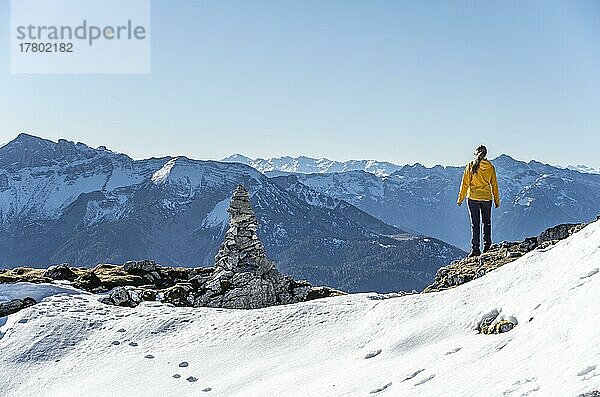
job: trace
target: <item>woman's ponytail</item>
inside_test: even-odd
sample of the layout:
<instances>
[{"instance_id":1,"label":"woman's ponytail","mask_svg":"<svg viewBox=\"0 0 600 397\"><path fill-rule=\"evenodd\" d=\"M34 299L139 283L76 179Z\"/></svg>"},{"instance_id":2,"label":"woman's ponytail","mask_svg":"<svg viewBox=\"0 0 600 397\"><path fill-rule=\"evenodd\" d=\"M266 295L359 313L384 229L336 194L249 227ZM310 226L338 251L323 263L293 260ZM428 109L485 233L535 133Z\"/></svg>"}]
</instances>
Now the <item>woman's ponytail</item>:
<instances>
[{"instance_id":1,"label":"woman's ponytail","mask_svg":"<svg viewBox=\"0 0 600 397\"><path fill-rule=\"evenodd\" d=\"M487 153L487 148L483 145L478 146L475 151L476 157L476 159L471 162L471 170L472 174L474 174L478 171L481 161L486 157Z\"/></svg>"}]
</instances>

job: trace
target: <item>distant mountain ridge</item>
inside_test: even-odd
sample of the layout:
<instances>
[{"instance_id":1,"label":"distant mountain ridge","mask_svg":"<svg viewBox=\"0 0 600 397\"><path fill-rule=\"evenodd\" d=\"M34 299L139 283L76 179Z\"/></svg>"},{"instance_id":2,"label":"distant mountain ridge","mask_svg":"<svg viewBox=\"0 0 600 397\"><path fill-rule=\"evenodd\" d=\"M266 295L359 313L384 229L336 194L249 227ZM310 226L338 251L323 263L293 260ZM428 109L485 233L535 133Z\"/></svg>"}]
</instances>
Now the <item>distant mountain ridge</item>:
<instances>
[{"instance_id":1,"label":"distant mountain ridge","mask_svg":"<svg viewBox=\"0 0 600 397\"><path fill-rule=\"evenodd\" d=\"M0 266L34 265L39 266L67 262L74 266L93 265L102 262L120 263L130 259L153 259L166 266L210 266L227 227L226 209L232 192L239 183L247 187L260 224L259 234L269 254L282 272L317 284L328 285L349 291L418 289L430 282L437 268L465 253L437 239L412 234L384 223L343 200L330 197L307 186L288 184L270 179L247 165L223 162L194 160L183 157L169 157L135 160L102 147L94 149L84 144L61 140L54 142L22 133L17 138L0 148Z\"/></svg>"},{"instance_id":2,"label":"distant mountain ridge","mask_svg":"<svg viewBox=\"0 0 600 397\"><path fill-rule=\"evenodd\" d=\"M576 171L583 173L600 174L600 168L594 168L584 165L575 165L577 166L570 165L565 168Z\"/></svg>"},{"instance_id":3,"label":"distant mountain ridge","mask_svg":"<svg viewBox=\"0 0 600 397\"><path fill-rule=\"evenodd\" d=\"M268 176L277 176L292 173L335 173L353 171L363 171L371 173L377 176L387 176L407 166L422 166L418 163L411 165L406 164L402 165L384 161L372 160L348 160L343 162L322 158L318 159L305 156L301 156L295 157L287 156L272 158L252 158L239 154L235 154L220 160L226 162L235 162L249 165ZM600 174L600 170L584 165L569 166L563 167L555 166L561 168L577 171L583 173Z\"/></svg>"},{"instance_id":4,"label":"distant mountain ridge","mask_svg":"<svg viewBox=\"0 0 600 397\"><path fill-rule=\"evenodd\" d=\"M223 159L224 162L235 162L249 165L268 176L276 176L285 173L328 173L361 170L372 173L379 176L386 176L402 168L402 166L396 165L389 162L370 160L350 160L343 162L335 161L324 158L318 159L303 156L295 157L286 156L282 157L266 159L259 158L253 159L239 154L235 154Z\"/></svg>"}]
</instances>

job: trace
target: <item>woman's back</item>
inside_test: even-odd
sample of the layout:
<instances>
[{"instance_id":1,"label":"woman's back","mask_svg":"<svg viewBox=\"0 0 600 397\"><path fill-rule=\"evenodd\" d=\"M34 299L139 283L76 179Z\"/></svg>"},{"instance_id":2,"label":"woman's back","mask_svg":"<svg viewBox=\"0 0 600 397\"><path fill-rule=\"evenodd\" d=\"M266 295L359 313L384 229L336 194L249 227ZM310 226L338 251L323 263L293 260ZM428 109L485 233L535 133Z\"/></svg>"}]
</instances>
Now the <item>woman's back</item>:
<instances>
[{"instance_id":1,"label":"woman's back","mask_svg":"<svg viewBox=\"0 0 600 397\"><path fill-rule=\"evenodd\" d=\"M480 162L478 169L474 174L472 171L472 165L470 171L471 175L469 185L468 198L475 200L492 200L493 196L492 185L496 183L495 167L486 159L485 159Z\"/></svg>"}]
</instances>

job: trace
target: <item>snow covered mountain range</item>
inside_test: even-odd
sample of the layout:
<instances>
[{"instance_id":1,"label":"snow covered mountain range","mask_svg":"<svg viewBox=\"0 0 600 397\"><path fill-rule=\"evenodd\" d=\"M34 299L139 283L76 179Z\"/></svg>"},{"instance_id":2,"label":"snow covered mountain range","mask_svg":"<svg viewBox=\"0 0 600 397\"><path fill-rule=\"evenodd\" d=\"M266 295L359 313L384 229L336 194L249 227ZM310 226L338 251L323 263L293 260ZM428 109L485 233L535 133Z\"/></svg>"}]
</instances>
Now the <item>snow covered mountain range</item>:
<instances>
[{"instance_id":1,"label":"snow covered mountain range","mask_svg":"<svg viewBox=\"0 0 600 397\"><path fill-rule=\"evenodd\" d=\"M600 174L600 169L596 169L585 165L578 165L574 166L568 166L565 168L585 173Z\"/></svg>"},{"instance_id":2,"label":"snow covered mountain range","mask_svg":"<svg viewBox=\"0 0 600 397\"><path fill-rule=\"evenodd\" d=\"M254 161L245 161L271 173L274 180L285 178L288 184L292 179L322 194L346 201L390 225L397 225L406 230L435 237L465 249L469 248L470 226L465 207L457 208L456 201L458 190L463 171L463 167L426 167L419 164L400 166L368 172L364 169L339 172L327 172L323 171L304 173L300 171L286 172L300 159L305 166L296 169L311 169L305 165L327 161L299 158L280 164L279 159ZM492 160L498 175L502 206L493 212L493 238L495 242L506 240L515 241L534 235L553 225L568 222L587 222L595 218L600 211L600 175L552 166L536 161L525 162L514 159L507 155L502 155ZM262 164L268 164L271 168L265 168Z\"/></svg>"},{"instance_id":3,"label":"snow covered mountain range","mask_svg":"<svg viewBox=\"0 0 600 397\"><path fill-rule=\"evenodd\" d=\"M273 158L251 158L237 153L223 159L224 162L235 162L249 165L266 175L271 176L285 175L291 173L334 173L360 170L374 174L378 176L387 176L401 169L405 166L384 161L370 160L349 160L341 162L324 158L319 159L303 156L294 157L288 156ZM555 167L558 168L568 169L585 173L600 174L600 169L593 168L585 165L570 165L565 167Z\"/></svg>"},{"instance_id":4,"label":"snow covered mountain range","mask_svg":"<svg viewBox=\"0 0 600 397\"><path fill-rule=\"evenodd\" d=\"M77 267L147 258L167 266L212 266L214 256L227 226L227 206L233 190L240 183L247 187L260 223L259 235L280 270L297 278L305 278L318 285L328 285L350 291L382 291L420 289L432 280L437 268L465 253L439 240L411 234L386 224L343 200L332 198L301 184L282 184L243 164L193 160L183 157L134 160L125 155L112 152L103 147L96 149L64 140L54 142L22 133L14 140L0 148L0 266L44 266L65 261Z\"/></svg>"},{"instance_id":5,"label":"snow covered mountain range","mask_svg":"<svg viewBox=\"0 0 600 397\"><path fill-rule=\"evenodd\" d=\"M235 154L223 159L224 162L235 162L249 165L266 175L271 176L275 176L290 173L330 173L361 170L372 173L378 176L386 176L402 168L401 166L387 162L383 162L374 160L351 160L343 162L335 161L324 158L318 159L303 156L297 157L291 157L287 156L276 158L264 159L260 158L252 159L240 154Z\"/></svg>"},{"instance_id":6,"label":"snow covered mountain range","mask_svg":"<svg viewBox=\"0 0 600 397\"><path fill-rule=\"evenodd\" d=\"M150 301L131 308L100 304L99 297L62 284L0 284L0 302L28 297L44 301L0 320L0 393L5 397L38 396L42 397L67 396L245 396L434 396L457 397L500 396L586 397L597 396L600 389L600 310L600 222L596 222L553 246L535 250L473 281L443 292L408 295L355 294L253 310L175 307ZM492 324L511 323L514 327L503 334L478 334L478 326L493 318Z\"/></svg>"}]
</instances>

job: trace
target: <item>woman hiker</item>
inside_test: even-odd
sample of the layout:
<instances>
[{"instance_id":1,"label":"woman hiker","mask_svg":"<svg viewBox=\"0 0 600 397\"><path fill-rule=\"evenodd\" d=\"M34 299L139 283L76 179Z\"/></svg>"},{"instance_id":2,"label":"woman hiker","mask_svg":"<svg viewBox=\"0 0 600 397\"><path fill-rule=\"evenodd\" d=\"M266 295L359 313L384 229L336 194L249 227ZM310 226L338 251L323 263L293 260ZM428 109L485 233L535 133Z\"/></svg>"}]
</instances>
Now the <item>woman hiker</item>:
<instances>
[{"instance_id":1,"label":"woman hiker","mask_svg":"<svg viewBox=\"0 0 600 397\"><path fill-rule=\"evenodd\" d=\"M496 174L494 166L486 159L487 149L484 145L477 147L474 153L475 159L466 165L463 175L457 203L459 207L467 197L472 229L472 238L471 242L472 248L468 257L475 257L481 255L480 246L480 222L483 222L483 237L484 243L483 252L488 251L492 243L491 236L491 216L492 198L497 209L500 205L500 201Z\"/></svg>"}]
</instances>

